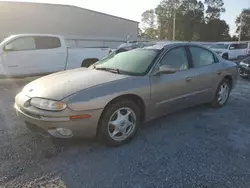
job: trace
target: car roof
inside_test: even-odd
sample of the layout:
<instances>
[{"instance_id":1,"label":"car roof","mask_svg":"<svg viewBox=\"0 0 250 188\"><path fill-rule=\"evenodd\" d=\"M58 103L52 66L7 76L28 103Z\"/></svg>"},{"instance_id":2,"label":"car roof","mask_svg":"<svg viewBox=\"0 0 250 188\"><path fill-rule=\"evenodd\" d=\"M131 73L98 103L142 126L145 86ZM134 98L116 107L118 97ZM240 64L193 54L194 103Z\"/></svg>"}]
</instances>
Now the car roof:
<instances>
[{"instance_id":1,"label":"car roof","mask_svg":"<svg viewBox=\"0 0 250 188\"><path fill-rule=\"evenodd\" d=\"M144 47L144 49L154 49L161 50L161 49L175 46L182 45L187 45L191 46L189 45L196 46L205 48L207 47L199 43L194 42L178 41L160 41L158 42L157 42L153 45Z\"/></svg>"},{"instance_id":2,"label":"car roof","mask_svg":"<svg viewBox=\"0 0 250 188\"><path fill-rule=\"evenodd\" d=\"M171 44L178 44L175 42L155 42L155 44L152 44L154 45L143 47L146 49L155 49L160 50Z\"/></svg>"},{"instance_id":3,"label":"car roof","mask_svg":"<svg viewBox=\"0 0 250 188\"><path fill-rule=\"evenodd\" d=\"M165 40L167 41L147 41L149 42L142 41L138 41L134 43L125 43L121 45L120 46L118 49L122 49L123 48L127 50L138 49L151 49L160 50L164 48L167 48L177 46L181 44L182 45L193 45L205 48L208 48L205 46L201 44L203 43L197 42L179 41L169 41Z\"/></svg>"}]
</instances>

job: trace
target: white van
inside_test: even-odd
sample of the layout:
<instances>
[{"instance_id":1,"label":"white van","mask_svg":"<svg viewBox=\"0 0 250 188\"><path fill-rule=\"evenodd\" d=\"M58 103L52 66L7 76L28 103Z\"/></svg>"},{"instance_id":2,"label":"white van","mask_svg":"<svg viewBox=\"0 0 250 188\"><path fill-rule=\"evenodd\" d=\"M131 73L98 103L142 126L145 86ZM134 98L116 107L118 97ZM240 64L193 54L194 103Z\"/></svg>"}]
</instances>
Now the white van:
<instances>
[{"instance_id":1,"label":"white van","mask_svg":"<svg viewBox=\"0 0 250 188\"><path fill-rule=\"evenodd\" d=\"M246 56L249 55L250 51L250 43L248 42L217 42L210 46L210 48L223 57L223 58L232 60L234 59L238 59Z\"/></svg>"},{"instance_id":2,"label":"white van","mask_svg":"<svg viewBox=\"0 0 250 188\"><path fill-rule=\"evenodd\" d=\"M9 77L21 76L42 75L64 70L82 67L87 67L89 66L108 54L110 50L109 48L104 48L100 47L96 48L68 48L65 41L64 37L59 35L41 34L20 34L18 35L13 35L3 40L0 44L0 76Z\"/></svg>"}]
</instances>

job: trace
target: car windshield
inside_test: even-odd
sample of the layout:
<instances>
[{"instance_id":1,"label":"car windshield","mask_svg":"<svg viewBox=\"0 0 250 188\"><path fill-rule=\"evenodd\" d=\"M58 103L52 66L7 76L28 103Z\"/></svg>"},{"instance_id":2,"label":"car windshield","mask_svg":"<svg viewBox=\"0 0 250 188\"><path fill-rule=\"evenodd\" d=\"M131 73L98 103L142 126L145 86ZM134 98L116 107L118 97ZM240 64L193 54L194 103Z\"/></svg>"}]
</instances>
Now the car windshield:
<instances>
[{"instance_id":1,"label":"car windshield","mask_svg":"<svg viewBox=\"0 0 250 188\"><path fill-rule=\"evenodd\" d=\"M94 64L95 69L112 69L119 70L119 72L122 72L130 74L139 75L145 74L155 58L158 54L160 50L152 49L137 49L129 51L117 54L108 56L108 57L101 60Z\"/></svg>"},{"instance_id":2,"label":"car windshield","mask_svg":"<svg viewBox=\"0 0 250 188\"><path fill-rule=\"evenodd\" d=\"M217 49L227 49L229 45L227 44L213 44L215 45L211 45L210 48Z\"/></svg>"}]
</instances>

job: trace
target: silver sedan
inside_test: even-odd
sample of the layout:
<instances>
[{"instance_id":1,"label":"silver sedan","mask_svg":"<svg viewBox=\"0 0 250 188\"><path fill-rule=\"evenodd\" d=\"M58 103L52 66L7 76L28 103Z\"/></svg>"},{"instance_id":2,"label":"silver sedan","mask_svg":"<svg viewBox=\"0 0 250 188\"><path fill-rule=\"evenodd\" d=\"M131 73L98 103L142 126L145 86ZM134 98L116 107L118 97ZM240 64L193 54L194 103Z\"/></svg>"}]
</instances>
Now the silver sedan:
<instances>
[{"instance_id":1,"label":"silver sedan","mask_svg":"<svg viewBox=\"0 0 250 188\"><path fill-rule=\"evenodd\" d=\"M14 105L18 115L26 124L29 129L61 138L82 137L99 137L106 143L110 145L121 145L131 140L134 136L142 122L148 121L177 110L204 103L210 103L213 107L218 108L225 105L229 97L231 91L235 86L237 78L237 64L223 59L215 53L204 47L190 43L165 42L108 56L88 68L83 68L61 72L49 75L36 80L26 85L20 93L16 96Z\"/></svg>"}]
</instances>

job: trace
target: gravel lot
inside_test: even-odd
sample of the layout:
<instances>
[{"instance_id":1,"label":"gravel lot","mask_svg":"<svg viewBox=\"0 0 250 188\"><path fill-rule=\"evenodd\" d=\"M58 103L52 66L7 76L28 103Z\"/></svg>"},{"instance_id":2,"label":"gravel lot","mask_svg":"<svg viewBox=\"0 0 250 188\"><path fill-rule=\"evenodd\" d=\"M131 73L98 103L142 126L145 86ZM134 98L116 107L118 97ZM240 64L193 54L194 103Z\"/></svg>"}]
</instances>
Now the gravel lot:
<instances>
[{"instance_id":1,"label":"gravel lot","mask_svg":"<svg viewBox=\"0 0 250 188\"><path fill-rule=\"evenodd\" d=\"M111 148L92 140L60 140L42 137L27 130L22 122L17 118L13 109L14 96L22 88L22 83L9 82L8 84L0 83L0 187L65 187L69 188L108 187L142 188L153 187L221 188L245 188L250 186L250 80L240 80L232 93L227 105L220 109L213 109L203 106L187 109L148 123L143 126L135 139L127 145L117 148Z\"/></svg>"}]
</instances>

